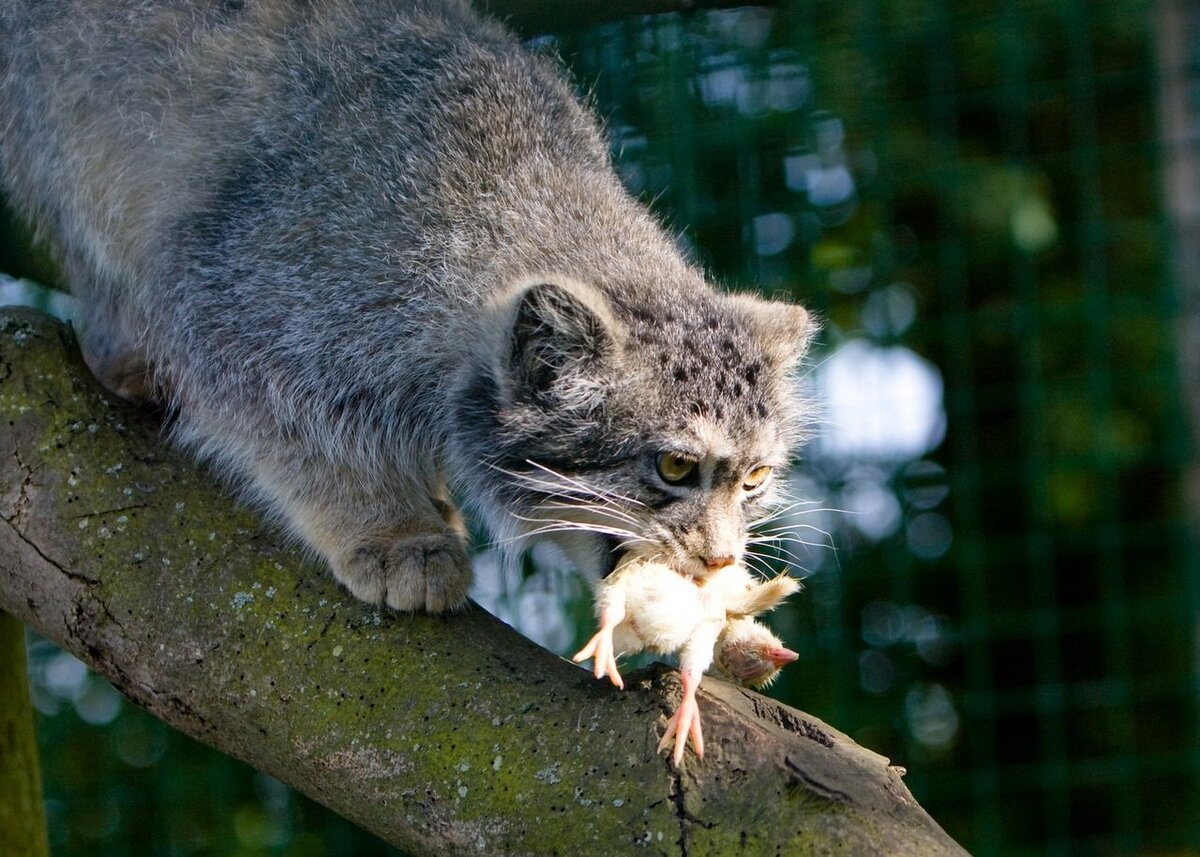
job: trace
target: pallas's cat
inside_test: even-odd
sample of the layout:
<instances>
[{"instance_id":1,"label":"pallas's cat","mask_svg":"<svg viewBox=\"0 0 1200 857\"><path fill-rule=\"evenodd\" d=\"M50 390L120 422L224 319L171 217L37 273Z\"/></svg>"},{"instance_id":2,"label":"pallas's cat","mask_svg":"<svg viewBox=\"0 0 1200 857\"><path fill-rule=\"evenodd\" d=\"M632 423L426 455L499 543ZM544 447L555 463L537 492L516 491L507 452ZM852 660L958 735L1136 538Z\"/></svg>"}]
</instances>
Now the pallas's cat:
<instances>
[{"instance_id":1,"label":"pallas's cat","mask_svg":"<svg viewBox=\"0 0 1200 857\"><path fill-rule=\"evenodd\" d=\"M555 538L585 571L604 573L624 545L654 550L679 570L700 576L742 558L747 521L770 495L773 470L785 464L804 417L789 378L814 327L799 307L717 292L617 180L597 122L578 102L552 61L525 52L513 36L461 3L385 0L0 0L0 172L11 200L40 227L84 308L79 330L86 360L103 383L129 397L163 397L173 413L173 434L328 561L336 577L358 597L402 609L446 610L464 602L471 577L459 504L499 543L521 547L531 538Z\"/></svg>"}]
</instances>

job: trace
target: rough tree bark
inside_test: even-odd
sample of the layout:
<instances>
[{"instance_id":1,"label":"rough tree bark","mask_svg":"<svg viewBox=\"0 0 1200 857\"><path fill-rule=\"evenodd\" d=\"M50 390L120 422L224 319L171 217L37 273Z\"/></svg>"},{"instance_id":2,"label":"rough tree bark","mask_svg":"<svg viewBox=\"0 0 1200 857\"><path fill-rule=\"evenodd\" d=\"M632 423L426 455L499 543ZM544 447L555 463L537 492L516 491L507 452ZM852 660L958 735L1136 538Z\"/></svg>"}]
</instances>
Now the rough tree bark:
<instances>
[{"instance_id":1,"label":"rough tree bark","mask_svg":"<svg viewBox=\"0 0 1200 857\"><path fill-rule=\"evenodd\" d=\"M358 604L221 491L203 472L164 445L155 420L104 395L81 364L68 328L25 310L0 312L0 606L104 673L125 694L177 728L280 778L390 842L418 854L814 853L951 854L962 850L920 809L889 762L808 715L722 682L706 680L699 697L706 727L706 758L677 773L654 747L680 689L672 671L660 668L633 675L624 694L532 643L476 607L447 619L393 614Z\"/></svg>"}]
</instances>

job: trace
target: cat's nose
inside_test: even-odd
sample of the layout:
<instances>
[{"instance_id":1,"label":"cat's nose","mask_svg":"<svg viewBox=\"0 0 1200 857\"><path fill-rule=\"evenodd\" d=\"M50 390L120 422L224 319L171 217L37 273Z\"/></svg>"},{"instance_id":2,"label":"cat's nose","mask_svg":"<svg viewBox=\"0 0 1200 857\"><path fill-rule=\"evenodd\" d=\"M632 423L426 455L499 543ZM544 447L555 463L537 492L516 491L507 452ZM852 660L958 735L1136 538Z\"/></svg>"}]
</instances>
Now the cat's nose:
<instances>
[{"instance_id":1,"label":"cat's nose","mask_svg":"<svg viewBox=\"0 0 1200 857\"><path fill-rule=\"evenodd\" d=\"M728 566L733 565L736 561L735 557L731 555L713 557L700 557L709 571L715 571Z\"/></svg>"}]
</instances>

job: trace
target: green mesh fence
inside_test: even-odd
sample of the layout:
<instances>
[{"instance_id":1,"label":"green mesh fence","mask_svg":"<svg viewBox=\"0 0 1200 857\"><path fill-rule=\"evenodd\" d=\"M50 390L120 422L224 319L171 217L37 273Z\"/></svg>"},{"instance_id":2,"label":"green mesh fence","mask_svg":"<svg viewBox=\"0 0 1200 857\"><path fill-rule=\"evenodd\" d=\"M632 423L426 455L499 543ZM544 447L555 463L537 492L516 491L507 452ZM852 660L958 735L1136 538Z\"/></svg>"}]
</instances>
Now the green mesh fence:
<instances>
[{"instance_id":1,"label":"green mesh fence","mask_svg":"<svg viewBox=\"0 0 1200 857\"><path fill-rule=\"evenodd\" d=\"M806 591L772 621L803 657L772 691L908 768L907 784L936 819L974 854L1200 853L1200 562L1183 480L1196 455L1188 440L1181 372L1181 312L1196 311L1196 285L1180 275L1190 246L1169 205L1167 158L1200 161L1200 31L1197 11L1180 2L1169 20L1151 2L949 2L945 0L788 0L770 8L636 19L532 42L562 54L607 120L621 172L721 283L798 298L823 314L827 329L810 371L814 397L826 400L824 421L792 480L799 506L767 525L786 537L774 553L806 579ZM382 846L273 782L169 732L42 643L32 654L56 853L389 854ZM541 584L535 575L515 598L496 602L517 625L564 653L586 634L586 604L559 604L578 584ZM1174 110L1192 118L1171 150L1161 145L1164 116Z\"/></svg>"}]
</instances>

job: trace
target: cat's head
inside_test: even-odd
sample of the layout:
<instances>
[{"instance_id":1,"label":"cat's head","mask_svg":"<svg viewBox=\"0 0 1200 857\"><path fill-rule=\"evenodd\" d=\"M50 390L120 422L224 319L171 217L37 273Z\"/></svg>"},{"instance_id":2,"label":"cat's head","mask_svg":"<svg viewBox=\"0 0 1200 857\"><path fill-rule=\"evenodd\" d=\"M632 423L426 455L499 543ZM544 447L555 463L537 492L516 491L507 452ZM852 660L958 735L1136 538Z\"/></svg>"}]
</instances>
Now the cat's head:
<instances>
[{"instance_id":1,"label":"cat's head","mask_svg":"<svg viewBox=\"0 0 1200 857\"><path fill-rule=\"evenodd\" d=\"M556 541L580 562L604 574L624 548L658 556L680 571L699 577L743 558L749 527L779 500L779 475L806 422L795 390L795 370L816 327L801 307L747 296L717 294L706 287L649 291L604 290L562 277L544 277L515 290L498 305L485 355L460 391L456 412L459 459L470 459L473 485L459 485L463 500L483 514L494 535L518 542L540 536Z\"/></svg>"}]
</instances>

